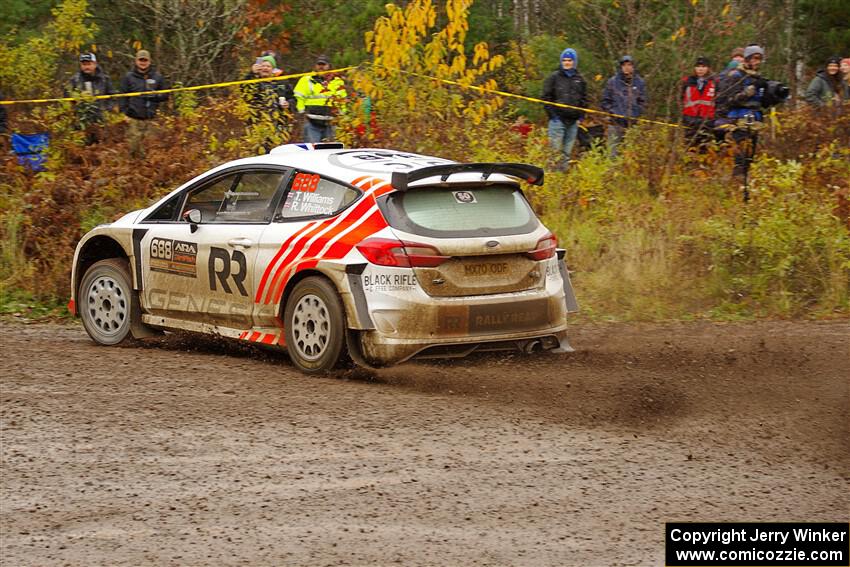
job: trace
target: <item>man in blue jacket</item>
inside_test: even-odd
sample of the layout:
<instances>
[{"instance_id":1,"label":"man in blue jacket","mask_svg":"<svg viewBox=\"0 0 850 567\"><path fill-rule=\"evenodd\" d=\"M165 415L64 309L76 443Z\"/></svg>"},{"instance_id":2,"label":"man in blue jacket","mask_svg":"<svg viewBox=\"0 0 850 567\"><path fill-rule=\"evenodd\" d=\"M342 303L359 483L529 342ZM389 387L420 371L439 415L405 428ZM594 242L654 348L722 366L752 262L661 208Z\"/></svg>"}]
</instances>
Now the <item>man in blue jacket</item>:
<instances>
[{"instance_id":1,"label":"man in blue jacket","mask_svg":"<svg viewBox=\"0 0 850 567\"><path fill-rule=\"evenodd\" d=\"M607 81L603 94L601 104L602 109L607 112L618 116L609 118L609 124L607 132L609 150L612 156L616 155L617 146L622 139L626 129L634 123L636 118L642 115L645 109L647 101L645 82L636 71L633 58L629 55L625 55L619 59L619 71Z\"/></svg>"},{"instance_id":2,"label":"man in blue jacket","mask_svg":"<svg viewBox=\"0 0 850 567\"><path fill-rule=\"evenodd\" d=\"M578 56L576 51L570 47L561 52L559 68L545 80L542 95L543 100L571 106L576 108L569 108L547 105L545 109L549 117L548 134L551 147L555 150L563 153L558 168L561 172L567 170L572 151L578 133L578 122L585 114L579 109L587 107L587 90L586 83L578 71Z\"/></svg>"}]
</instances>

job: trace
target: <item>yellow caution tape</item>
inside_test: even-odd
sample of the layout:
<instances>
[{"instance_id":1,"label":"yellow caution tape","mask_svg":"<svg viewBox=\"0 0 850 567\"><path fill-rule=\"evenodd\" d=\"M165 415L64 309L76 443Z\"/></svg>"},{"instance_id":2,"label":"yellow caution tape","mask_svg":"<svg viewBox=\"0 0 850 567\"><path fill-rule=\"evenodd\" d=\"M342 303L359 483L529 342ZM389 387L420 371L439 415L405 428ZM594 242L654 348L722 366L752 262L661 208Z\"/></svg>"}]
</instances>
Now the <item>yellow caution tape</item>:
<instances>
[{"instance_id":1,"label":"yellow caution tape","mask_svg":"<svg viewBox=\"0 0 850 567\"><path fill-rule=\"evenodd\" d=\"M68 97L4 101L0 101L0 105L29 104L34 104L58 102L71 102L83 100L95 100L131 97L201 90L291 79L322 74L347 72L358 67L356 65L325 71L300 73L267 78L251 79L218 83L149 91L80 97ZM624 118L631 121L648 123L670 127L681 128L680 124L672 123L644 118L631 118L626 116L593 109L564 104L498 90L490 89L473 85L466 85L457 81L442 79L404 70L397 70L403 73L483 93L496 95L507 98L512 98L562 108L578 110L583 112L616 118Z\"/></svg>"},{"instance_id":2,"label":"yellow caution tape","mask_svg":"<svg viewBox=\"0 0 850 567\"><path fill-rule=\"evenodd\" d=\"M355 68L355 65L328 71L300 73L267 78L251 79L185 87L180 87L151 91L144 91L128 93L121 93L80 97L68 97L4 101L0 101L0 105L52 103L53 102L71 102L83 100L96 100L142 96L157 94L166 94L178 92L195 91L213 88L226 87L257 83L278 81L312 75L345 72Z\"/></svg>"},{"instance_id":3,"label":"yellow caution tape","mask_svg":"<svg viewBox=\"0 0 850 567\"><path fill-rule=\"evenodd\" d=\"M556 107L572 109L594 114L617 118L624 118L631 121L637 121L678 128L682 125L672 123L642 118L631 118L626 116L603 111L547 101L535 98L497 90L486 89L482 87L471 85L465 85L459 82L445 79L441 79L407 71L399 71L403 73L434 80L441 82L484 93L494 94L509 98L512 98L534 102Z\"/></svg>"}]
</instances>

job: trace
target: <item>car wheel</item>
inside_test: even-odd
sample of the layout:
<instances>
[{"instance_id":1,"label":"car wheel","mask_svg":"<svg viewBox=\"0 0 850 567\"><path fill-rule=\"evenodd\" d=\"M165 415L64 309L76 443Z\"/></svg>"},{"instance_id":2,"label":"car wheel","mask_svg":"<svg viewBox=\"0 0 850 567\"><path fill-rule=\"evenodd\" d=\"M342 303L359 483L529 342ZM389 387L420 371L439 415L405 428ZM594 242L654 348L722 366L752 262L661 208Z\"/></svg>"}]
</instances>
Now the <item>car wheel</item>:
<instances>
[{"instance_id":1,"label":"car wheel","mask_svg":"<svg viewBox=\"0 0 850 567\"><path fill-rule=\"evenodd\" d=\"M328 281L319 277L309 277L298 283L288 298L284 310L284 324L287 350L293 363L303 372L312 374L325 373L336 367L344 356L345 338L345 316L341 301L334 286Z\"/></svg>"},{"instance_id":2,"label":"car wheel","mask_svg":"<svg viewBox=\"0 0 850 567\"><path fill-rule=\"evenodd\" d=\"M132 340L131 329L134 322L133 318L138 311L135 307L135 292L132 287L129 266L125 260L117 259L109 259L96 262L86 271L80 286L78 308L85 330L94 341L103 345L113 345Z\"/></svg>"}]
</instances>

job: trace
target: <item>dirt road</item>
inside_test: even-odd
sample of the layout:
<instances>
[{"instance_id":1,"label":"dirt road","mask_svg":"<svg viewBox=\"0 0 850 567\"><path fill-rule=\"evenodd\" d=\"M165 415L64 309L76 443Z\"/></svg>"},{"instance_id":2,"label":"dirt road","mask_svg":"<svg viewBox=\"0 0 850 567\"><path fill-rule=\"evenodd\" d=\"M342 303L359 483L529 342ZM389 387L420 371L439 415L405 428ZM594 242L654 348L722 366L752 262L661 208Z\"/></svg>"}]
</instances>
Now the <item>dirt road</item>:
<instances>
[{"instance_id":1,"label":"dirt road","mask_svg":"<svg viewBox=\"0 0 850 567\"><path fill-rule=\"evenodd\" d=\"M693 324L579 326L573 332L574 355L487 355L461 361L406 365L377 372L357 371L333 378L307 378L293 370L286 357L204 340L171 337L141 348L95 347L79 326L0 324L0 387L2 444L0 564L14 565L663 565L664 521L848 521L850 499L850 322L821 323Z\"/></svg>"}]
</instances>

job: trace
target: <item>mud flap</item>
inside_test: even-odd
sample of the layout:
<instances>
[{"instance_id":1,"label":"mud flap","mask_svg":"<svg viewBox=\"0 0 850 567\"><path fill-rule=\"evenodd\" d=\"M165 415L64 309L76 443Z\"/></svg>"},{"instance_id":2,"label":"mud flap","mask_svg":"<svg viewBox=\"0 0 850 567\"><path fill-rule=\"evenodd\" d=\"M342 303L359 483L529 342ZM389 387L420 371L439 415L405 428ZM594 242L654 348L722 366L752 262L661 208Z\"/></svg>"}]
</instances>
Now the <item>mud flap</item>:
<instances>
[{"instance_id":1,"label":"mud flap","mask_svg":"<svg viewBox=\"0 0 850 567\"><path fill-rule=\"evenodd\" d=\"M346 273L349 286L354 303L360 329L369 330L375 329L375 327L368 310L368 306L362 281L362 274L368 264L353 264L346 266Z\"/></svg>"},{"instance_id":2,"label":"mud flap","mask_svg":"<svg viewBox=\"0 0 850 567\"><path fill-rule=\"evenodd\" d=\"M140 293L134 290L131 302L131 318L130 333L134 339L139 340L164 335L162 330L156 329L142 323L140 304L138 294Z\"/></svg>"},{"instance_id":3,"label":"mud flap","mask_svg":"<svg viewBox=\"0 0 850 567\"><path fill-rule=\"evenodd\" d=\"M349 357L358 366L369 369L376 369L381 367L370 363L364 357L361 345L360 332L356 330L347 329L346 334L346 345Z\"/></svg>"},{"instance_id":4,"label":"mud flap","mask_svg":"<svg viewBox=\"0 0 850 567\"><path fill-rule=\"evenodd\" d=\"M558 249L559 270L562 278L565 295L566 308L568 313L574 313L579 311L579 307L574 292L564 258L566 250Z\"/></svg>"},{"instance_id":5,"label":"mud flap","mask_svg":"<svg viewBox=\"0 0 850 567\"><path fill-rule=\"evenodd\" d=\"M559 354L575 352L575 350L569 343L565 335L560 340L560 346L548 352Z\"/></svg>"}]
</instances>

